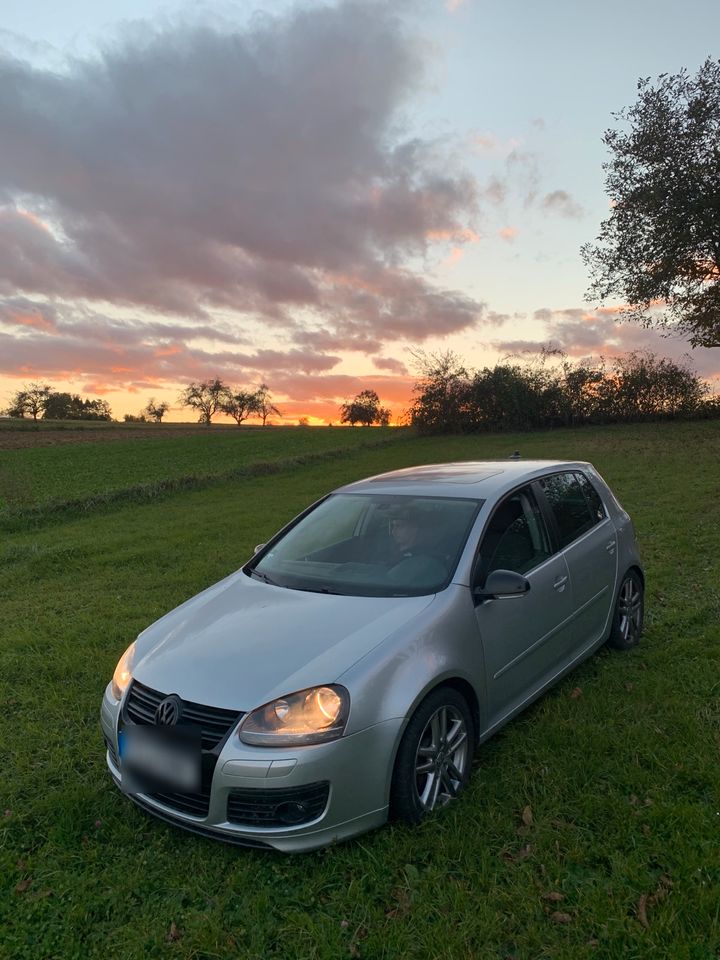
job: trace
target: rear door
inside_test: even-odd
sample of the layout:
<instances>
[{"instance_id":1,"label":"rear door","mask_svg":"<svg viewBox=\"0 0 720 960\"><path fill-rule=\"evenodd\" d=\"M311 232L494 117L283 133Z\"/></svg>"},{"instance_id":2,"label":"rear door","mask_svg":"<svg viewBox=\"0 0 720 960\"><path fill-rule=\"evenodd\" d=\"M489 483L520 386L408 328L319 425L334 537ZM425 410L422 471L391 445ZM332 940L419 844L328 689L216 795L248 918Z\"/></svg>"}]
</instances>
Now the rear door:
<instances>
[{"instance_id":1,"label":"rear door","mask_svg":"<svg viewBox=\"0 0 720 960\"><path fill-rule=\"evenodd\" d=\"M563 553L553 553L553 546L542 511L530 485L512 493L499 503L486 526L480 543L473 576L473 587L482 587L489 573L497 569L508 569L524 575L530 583L531 591L517 598L493 599L477 603L475 611L485 659L489 726L494 726L523 703L545 682L556 674L571 652L573 604L566 561Z\"/></svg>"},{"instance_id":2,"label":"rear door","mask_svg":"<svg viewBox=\"0 0 720 960\"><path fill-rule=\"evenodd\" d=\"M578 654L599 641L605 636L613 601L617 572L617 535L613 524L598 493L583 471L575 470L553 474L536 482L545 499L560 551L564 557L569 571L573 602L573 630L574 646Z\"/></svg>"}]
</instances>

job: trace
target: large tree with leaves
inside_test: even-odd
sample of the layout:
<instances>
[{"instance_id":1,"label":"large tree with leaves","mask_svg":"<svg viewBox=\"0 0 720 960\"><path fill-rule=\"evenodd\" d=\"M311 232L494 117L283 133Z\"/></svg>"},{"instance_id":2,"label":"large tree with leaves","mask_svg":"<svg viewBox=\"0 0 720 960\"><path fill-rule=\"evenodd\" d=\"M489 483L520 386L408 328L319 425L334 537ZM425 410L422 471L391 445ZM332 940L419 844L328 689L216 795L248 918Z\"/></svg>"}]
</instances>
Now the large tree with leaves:
<instances>
[{"instance_id":1,"label":"large tree with leaves","mask_svg":"<svg viewBox=\"0 0 720 960\"><path fill-rule=\"evenodd\" d=\"M674 75L663 74L653 83L649 77L638 82L638 102L614 115L621 128L607 131L603 140L613 155L604 166L612 213L603 223L597 243L584 245L582 252L593 278L587 299L603 301L617 297L626 303L622 315L649 325L656 324L686 336L693 346L720 346L720 62L708 58L694 76L684 70Z\"/></svg>"},{"instance_id":2,"label":"large tree with leaves","mask_svg":"<svg viewBox=\"0 0 720 960\"><path fill-rule=\"evenodd\" d=\"M186 387L179 396L179 401L183 406L187 406L197 411L199 415L199 422L207 425L211 424L213 415L221 409L223 403L228 396L229 390L226 384L216 377L215 379L198 383L193 382Z\"/></svg>"},{"instance_id":3,"label":"large tree with leaves","mask_svg":"<svg viewBox=\"0 0 720 960\"><path fill-rule=\"evenodd\" d=\"M340 409L341 414L340 423L349 423L352 427L357 423L367 426L374 424L385 426L389 424L391 414L390 410L381 406L378 394L373 390L363 390L352 400L342 405Z\"/></svg>"},{"instance_id":4,"label":"large tree with leaves","mask_svg":"<svg viewBox=\"0 0 720 960\"><path fill-rule=\"evenodd\" d=\"M44 412L46 404L52 388L48 384L32 383L15 394L6 412L9 416L22 418L29 414L36 421L39 415Z\"/></svg>"}]
</instances>

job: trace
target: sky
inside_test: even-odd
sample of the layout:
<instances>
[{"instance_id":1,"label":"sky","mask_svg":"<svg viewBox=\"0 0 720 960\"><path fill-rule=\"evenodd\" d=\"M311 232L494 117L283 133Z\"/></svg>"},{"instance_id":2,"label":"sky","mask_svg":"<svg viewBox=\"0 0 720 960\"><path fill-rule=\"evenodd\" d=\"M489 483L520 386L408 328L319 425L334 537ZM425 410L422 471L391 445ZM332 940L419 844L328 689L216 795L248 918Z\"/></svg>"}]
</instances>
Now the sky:
<instances>
[{"instance_id":1,"label":"sky","mask_svg":"<svg viewBox=\"0 0 720 960\"><path fill-rule=\"evenodd\" d=\"M714 0L689 0L679 9L667 0L607 0L603 5L567 0L393 0L160 3L149 0L5 0L0 15L0 405L33 380L109 402L116 418L140 411L150 397L171 403L170 420L192 419L177 397L187 383L217 376L240 390L267 383L285 422L337 423L339 405L364 389L374 389L397 418L411 403L415 352L454 350L473 369L552 344L572 358L611 357L641 348L689 362L712 382L720 373L720 351L697 349L634 324L618 324L615 304L600 308L584 299L590 281L579 248L596 237L609 211L602 164L609 157L601 139L615 112L635 102L638 78L697 69L708 56L719 57L720 8Z\"/></svg>"}]
</instances>

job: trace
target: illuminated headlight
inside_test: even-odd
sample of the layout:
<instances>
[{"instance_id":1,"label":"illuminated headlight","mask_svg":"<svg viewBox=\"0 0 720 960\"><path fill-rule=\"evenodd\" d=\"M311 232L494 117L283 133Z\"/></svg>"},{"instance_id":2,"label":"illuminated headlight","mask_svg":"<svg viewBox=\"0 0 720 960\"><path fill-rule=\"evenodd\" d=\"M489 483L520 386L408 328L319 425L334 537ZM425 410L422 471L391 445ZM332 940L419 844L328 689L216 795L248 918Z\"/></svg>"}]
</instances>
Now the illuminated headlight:
<instances>
[{"instance_id":1,"label":"illuminated headlight","mask_svg":"<svg viewBox=\"0 0 720 960\"><path fill-rule=\"evenodd\" d=\"M251 712L241 724L239 736L244 743L263 746L290 746L315 744L330 741L342 736L347 722L350 701L348 692L341 686L333 685L309 688L275 700Z\"/></svg>"},{"instance_id":2,"label":"illuminated headlight","mask_svg":"<svg viewBox=\"0 0 720 960\"><path fill-rule=\"evenodd\" d=\"M112 680L111 687L113 695L116 700L120 700L132 677L132 668L135 655L135 643L133 643L127 649L120 659L115 669Z\"/></svg>"}]
</instances>

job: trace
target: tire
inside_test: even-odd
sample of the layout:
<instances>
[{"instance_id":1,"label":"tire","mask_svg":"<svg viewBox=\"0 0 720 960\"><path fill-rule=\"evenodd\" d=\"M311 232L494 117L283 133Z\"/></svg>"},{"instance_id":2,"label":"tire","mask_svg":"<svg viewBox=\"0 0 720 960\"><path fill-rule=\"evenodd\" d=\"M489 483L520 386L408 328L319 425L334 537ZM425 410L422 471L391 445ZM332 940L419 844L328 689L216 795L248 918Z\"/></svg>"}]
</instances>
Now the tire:
<instances>
[{"instance_id":1,"label":"tire","mask_svg":"<svg viewBox=\"0 0 720 960\"><path fill-rule=\"evenodd\" d=\"M635 646L639 643L642 632L644 619L644 587L639 574L634 570L630 570L625 574L619 590L614 612L610 634L607 642L608 646L618 650L628 650Z\"/></svg>"},{"instance_id":2,"label":"tire","mask_svg":"<svg viewBox=\"0 0 720 960\"><path fill-rule=\"evenodd\" d=\"M462 791L469 779L475 743L475 732L471 713L465 698L453 688L441 687L431 692L419 706L406 727L397 753L391 786L390 809L392 818L410 824L414 824L443 808Z\"/></svg>"}]
</instances>

